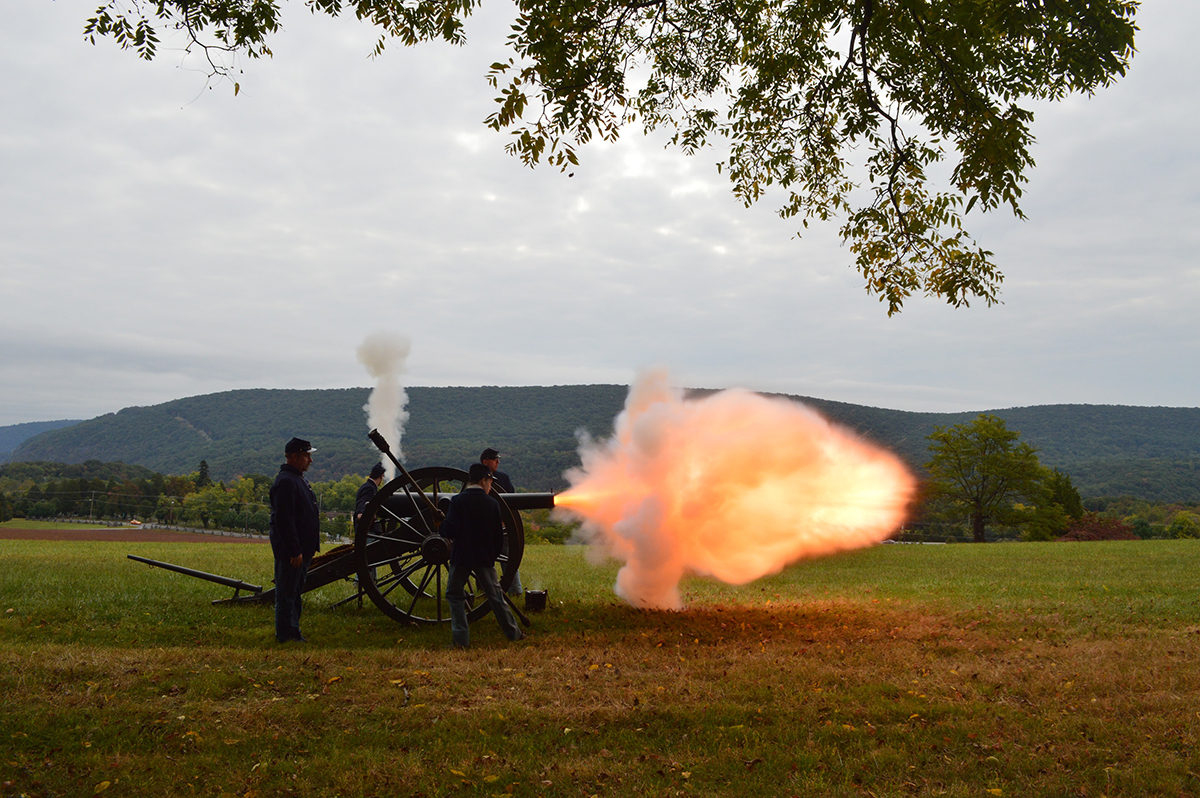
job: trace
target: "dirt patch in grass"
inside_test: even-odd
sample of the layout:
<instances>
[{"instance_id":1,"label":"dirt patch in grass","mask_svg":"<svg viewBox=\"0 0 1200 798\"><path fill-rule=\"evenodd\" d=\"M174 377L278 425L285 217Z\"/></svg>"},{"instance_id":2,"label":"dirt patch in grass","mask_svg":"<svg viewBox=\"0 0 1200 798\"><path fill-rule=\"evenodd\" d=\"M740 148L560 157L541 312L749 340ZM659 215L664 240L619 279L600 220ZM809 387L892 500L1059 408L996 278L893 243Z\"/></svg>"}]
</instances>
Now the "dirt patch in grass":
<instances>
[{"instance_id":1,"label":"dirt patch in grass","mask_svg":"<svg viewBox=\"0 0 1200 798\"><path fill-rule=\"evenodd\" d=\"M49 528L45 529L17 529L0 527L0 539L16 540L69 541L163 542L199 542L263 544L267 542L266 538L233 537L181 532L157 529L114 528L90 527L82 526L78 529Z\"/></svg>"}]
</instances>

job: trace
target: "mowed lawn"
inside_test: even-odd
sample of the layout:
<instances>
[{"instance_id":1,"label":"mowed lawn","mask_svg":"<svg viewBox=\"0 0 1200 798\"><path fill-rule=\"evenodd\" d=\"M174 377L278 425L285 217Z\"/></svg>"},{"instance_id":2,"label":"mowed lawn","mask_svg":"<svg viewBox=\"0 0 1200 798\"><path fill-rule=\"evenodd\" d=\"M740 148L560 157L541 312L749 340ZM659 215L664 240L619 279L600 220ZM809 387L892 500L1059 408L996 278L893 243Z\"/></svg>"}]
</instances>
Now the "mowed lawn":
<instances>
[{"instance_id":1,"label":"mowed lawn","mask_svg":"<svg viewBox=\"0 0 1200 798\"><path fill-rule=\"evenodd\" d=\"M327 609L348 591L331 587L306 597L305 645L276 645L270 606L209 604L233 591L128 561L130 552L270 586L269 548L225 543L73 543L0 540L0 795L475 796L1171 796L1200 794L1200 541L879 547L793 566L776 576L735 588L695 577L682 586L689 608L679 613L634 610L612 595L616 564L590 562L582 547L530 546L522 570L525 586L549 590L549 605L522 644L507 644L490 617L473 625L471 651L450 651L448 627L399 627L370 604Z\"/></svg>"}]
</instances>

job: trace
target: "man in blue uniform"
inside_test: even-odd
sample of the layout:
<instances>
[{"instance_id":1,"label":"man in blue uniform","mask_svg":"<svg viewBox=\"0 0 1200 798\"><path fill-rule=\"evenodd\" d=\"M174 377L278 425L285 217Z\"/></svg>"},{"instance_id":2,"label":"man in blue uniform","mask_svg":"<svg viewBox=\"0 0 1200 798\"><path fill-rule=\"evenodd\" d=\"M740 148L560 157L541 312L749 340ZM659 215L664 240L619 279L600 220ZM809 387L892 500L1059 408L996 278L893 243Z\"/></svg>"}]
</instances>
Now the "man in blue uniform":
<instances>
[{"instance_id":1,"label":"man in blue uniform","mask_svg":"<svg viewBox=\"0 0 1200 798\"><path fill-rule=\"evenodd\" d=\"M450 607L452 638L454 646L465 648L469 646L469 628L465 606L464 584L473 575L478 590L484 594L505 636L512 641L521 640L523 635L507 605L495 574L494 565L504 543L500 504L488 494L492 487L492 470L481 463L471 464L468 476L468 485L451 499L447 516L441 527L441 534L452 541L446 597Z\"/></svg>"},{"instance_id":2,"label":"man in blue uniform","mask_svg":"<svg viewBox=\"0 0 1200 798\"><path fill-rule=\"evenodd\" d=\"M499 451L490 447L484 449L480 456L480 462L492 470L494 488L497 493L517 493L510 478L506 473L499 471L500 455ZM520 596L524 593L519 571L514 571L512 580L507 591L509 595ZM507 540L501 553L507 564Z\"/></svg>"},{"instance_id":3,"label":"man in blue uniform","mask_svg":"<svg viewBox=\"0 0 1200 798\"><path fill-rule=\"evenodd\" d=\"M319 512L315 494L303 474L311 465L313 448L307 440L293 438L285 446L286 463L282 465L270 492L271 517L270 522L270 538L275 564L275 605L276 639L281 643L292 641L307 642L300 630L301 600L308 568L315 552L319 550Z\"/></svg>"},{"instance_id":4,"label":"man in blue uniform","mask_svg":"<svg viewBox=\"0 0 1200 798\"><path fill-rule=\"evenodd\" d=\"M359 489L356 496L355 517L355 529L356 529L367 505L377 494L385 473L385 467L380 463L376 463L372 468L368 478ZM378 522L372 525L372 530L378 532L381 528Z\"/></svg>"},{"instance_id":5,"label":"man in blue uniform","mask_svg":"<svg viewBox=\"0 0 1200 798\"><path fill-rule=\"evenodd\" d=\"M500 455L499 451L490 447L483 450L480 456L480 462L490 468L492 472L494 485L498 493L515 493L516 491L510 478L506 473L499 471Z\"/></svg>"}]
</instances>

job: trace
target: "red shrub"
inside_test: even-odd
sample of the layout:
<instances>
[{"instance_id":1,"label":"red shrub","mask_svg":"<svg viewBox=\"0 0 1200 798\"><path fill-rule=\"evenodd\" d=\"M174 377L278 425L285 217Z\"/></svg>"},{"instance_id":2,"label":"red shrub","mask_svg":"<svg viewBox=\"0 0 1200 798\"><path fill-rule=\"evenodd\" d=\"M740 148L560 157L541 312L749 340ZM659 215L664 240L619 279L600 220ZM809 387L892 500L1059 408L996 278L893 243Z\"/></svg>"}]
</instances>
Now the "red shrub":
<instances>
[{"instance_id":1,"label":"red shrub","mask_svg":"<svg viewBox=\"0 0 1200 798\"><path fill-rule=\"evenodd\" d=\"M1077 521L1073 522L1067 533L1058 539L1062 541L1136 540L1137 536L1132 533L1131 526L1120 519L1112 518L1103 518L1093 512L1087 512Z\"/></svg>"}]
</instances>

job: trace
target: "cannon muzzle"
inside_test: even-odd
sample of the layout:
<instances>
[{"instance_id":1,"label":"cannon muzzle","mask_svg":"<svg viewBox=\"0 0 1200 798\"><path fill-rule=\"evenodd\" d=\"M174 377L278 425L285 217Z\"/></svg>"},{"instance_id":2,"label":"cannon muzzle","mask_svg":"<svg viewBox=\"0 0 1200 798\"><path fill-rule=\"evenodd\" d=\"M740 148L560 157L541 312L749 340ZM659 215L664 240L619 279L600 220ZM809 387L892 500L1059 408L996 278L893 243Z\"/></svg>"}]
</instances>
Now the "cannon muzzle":
<instances>
[{"instance_id":1,"label":"cannon muzzle","mask_svg":"<svg viewBox=\"0 0 1200 798\"><path fill-rule=\"evenodd\" d=\"M497 494L509 507L516 511L542 509L553 509L555 505L553 493L545 492L531 492L527 493L505 493Z\"/></svg>"}]
</instances>

